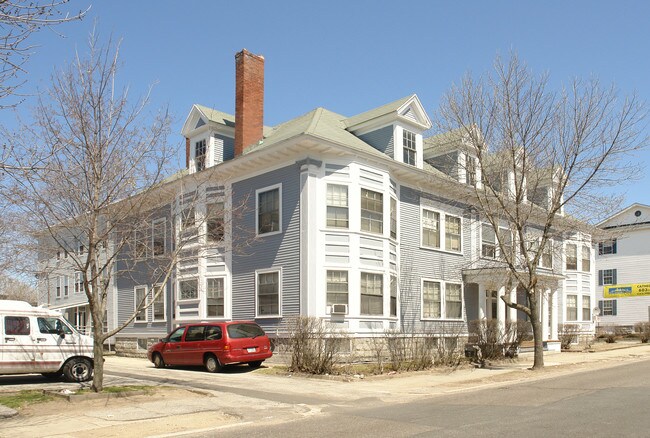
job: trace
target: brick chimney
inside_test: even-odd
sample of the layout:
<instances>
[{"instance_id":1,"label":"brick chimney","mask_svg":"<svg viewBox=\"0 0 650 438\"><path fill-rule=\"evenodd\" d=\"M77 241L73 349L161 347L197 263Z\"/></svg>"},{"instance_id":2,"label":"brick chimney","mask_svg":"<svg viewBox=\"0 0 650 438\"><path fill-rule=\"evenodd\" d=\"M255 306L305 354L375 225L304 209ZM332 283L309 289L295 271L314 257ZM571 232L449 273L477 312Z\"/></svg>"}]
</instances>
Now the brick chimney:
<instances>
[{"instance_id":1,"label":"brick chimney","mask_svg":"<svg viewBox=\"0 0 650 438\"><path fill-rule=\"evenodd\" d=\"M263 109L264 87L264 57L253 54L244 49L235 55L236 69L236 87L234 157L241 155L246 147L256 143L263 138Z\"/></svg>"}]
</instances>

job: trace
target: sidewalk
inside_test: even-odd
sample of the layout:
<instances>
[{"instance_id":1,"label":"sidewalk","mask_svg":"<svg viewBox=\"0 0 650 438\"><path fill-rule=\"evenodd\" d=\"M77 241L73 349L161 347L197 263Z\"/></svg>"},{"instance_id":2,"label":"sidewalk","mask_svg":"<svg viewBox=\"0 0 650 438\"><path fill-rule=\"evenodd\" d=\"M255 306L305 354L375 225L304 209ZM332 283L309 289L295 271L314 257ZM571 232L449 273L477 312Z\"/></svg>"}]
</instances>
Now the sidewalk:
<instances>
[{"instance_id":1,"label":"sidewalk","mask_svg":"<svg viewBox=\"0 0 650 438\"><path fill-rule=\"evenodd\" d=\"M7 437L102 436L128 437L133 436L173 436L185 433L212 432L258 421L273 422L285 422L320 413L332 407L355 406L377 403L400 403L423 397L442 396L460 391L466 391L606 367L642 360L650 360L650 344L626 345L622 343L609 350L590 353L576 352L550 353L545 355L546 368L538 373L526 370L532 365L532 354L526 354L517 361L503 362L495 366L483 369L464 368L456 370L442 369L359 379L349 382L333 379L267 374L264 370L231 372L210 374L195 370L171 369L154 369L145 359L116 357L108 357L106 363L106 373L124 373L142 378L119 378L120 384L153 384L146 380L154 374L166 388L151 396L143 395L126 398L71 403L63 400L26 407L17 416L3 419L0 424L0 436ZM195 390L204 383L206 389ZM0 386L0 393L8 389Z\"/></svg>"}]
</instances>

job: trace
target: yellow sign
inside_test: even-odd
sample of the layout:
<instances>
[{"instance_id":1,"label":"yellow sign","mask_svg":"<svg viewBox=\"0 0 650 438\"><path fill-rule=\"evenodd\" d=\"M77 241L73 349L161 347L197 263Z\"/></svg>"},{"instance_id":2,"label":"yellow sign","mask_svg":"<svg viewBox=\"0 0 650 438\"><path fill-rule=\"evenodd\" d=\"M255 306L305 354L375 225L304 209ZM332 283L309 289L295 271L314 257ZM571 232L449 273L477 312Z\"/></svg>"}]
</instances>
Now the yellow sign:
<instances>
[{"instance_id":1,"label":"yellow sign","mask_svg":"<svg viewBox=\"0 0 650 438\"><path fill-rule=\"evenodd\" d=\"M650 283L645 283L641 284L621 284L606 286L604 286L603 294L604 298L616 298L638 296L650 296Z\"/></svg>"}]
</instances>

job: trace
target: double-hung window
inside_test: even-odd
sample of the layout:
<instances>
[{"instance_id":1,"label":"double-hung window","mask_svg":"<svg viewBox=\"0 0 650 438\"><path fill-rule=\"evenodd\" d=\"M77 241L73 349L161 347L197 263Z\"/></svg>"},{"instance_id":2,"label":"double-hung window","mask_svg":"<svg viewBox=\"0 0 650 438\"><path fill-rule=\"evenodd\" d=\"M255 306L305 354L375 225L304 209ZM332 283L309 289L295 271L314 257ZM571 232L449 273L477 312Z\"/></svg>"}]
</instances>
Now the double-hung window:
<instances>
[{"instance_id":1,"label":"double-hung window","mask_svg":"<svg viewBox=\"0 0 650 438\"><path fill-rule=\"evenodd\" d=\"M344 185L332 184L327 184L327 227L341 228L345 229L349 228L349 217L348 194L348 187Z\"/></svg>"},{"instance_id":2,"label":"double-hung window","mask_svg":"<svg viewBox=\"0 0 650 438\"><path fill-rule=\"evenodd\" d=\"M566 295L566 309L567 321L577 321L578 317L577 316L577 295Z\"/></svg>"},{"instance_id":3,"label":"double-hung window","mask_svg":"<svg viewBox=\"0 0 650 438\"><path fill-rule=\"evenodd\" d=\"M424 209L422 211L422 247L440 248L440 214L436 212Z\"/></svg>"},{"instance_id":4,"label":"double-hung window","mask_svg":"<svg viewBox=\"0 0 650 438\"><path fill-rule=\"evenodd\" d=\"M280 222L281 218L280 209L280 188L276 187L269 190L258 191L257 196L257 228L258 234L262 234L278 232L280 231Z\"/></svg>"},{"instance_id":5,"label":"double-hung window","mask_svg":"<svg viewBox=\"0 0 650 438\"><path fill-rule=\"evenodd\" d=\"M327 305L330 306L334 304L348 304L348 271L328 270L326 274L327 276Z\"/></svg>"},{"instance_id":6,"label":"double-hung window","mask_svg":"<svg viewBox=\"0 0 650 438\"><path fill-rule=\"evenodd\" d=\"M208 278L206 281L206 317L224 317L224 298L225 280L222 276L218 278Z\"/></svg>"},{"instance_id":7,"label":"double-hung window","mask_svg":"<svg viewBox=\"0 0 650 438\"><path fill-rule=\"evenodd\" d=\"M617 316L617 300L613 299L608 300L600 300L598 304L599 304L599 308L601 312L601 315L606 316Z\"/></svg>"},{"instance_id":8,"label":"double-hung window","mask_svg":"<svg viewBox=\"0 0 650 438\"><path fill-rule=\"evenodd\" d=\"M61 276L57 276L55 280L55 284L56 298L60 298L61 296L62 287L61 282L62 284Z\"/></svg>"},{"instance_id":9,"label":"double-hung window","mask_svg":"<svg viewBox=\"0 0 650 438\"><path fill-rule=\"evenodd\" d=\"M416 134L405 129L403 131L403 159L404 163L415 166L417 163L416 140Z\"/></svg>"},{"instance_id":10,"label":"double-hung window","mask_svg":"<svg viewBox=\"0 0 650 438\"><path fill-rule=\"evenodd\" d=\"M441 283L433 281L423 281L423 289L422 293L423 297L423 301L422 318L428 319L441 318Z\"/></svg>"},{"instance_id":11,"label":"double-hung window","mask_svg":"<svg viewBox=\"0 0 650 438\"><path fill-rule=\"evenodd\" d=\"M482 257L487 258L495 258L497 245L496 244L496 235L493 228L490 224L482 224L481 228L482 242Z\"/></svg>"},{"instance_id":12,"label":"double-hung window","mask_svg":"<svg viewBox=\"0 0 650 438\"><path fill-rule=\"evenodd\" d=\"M462 288L460 284L452 283L445 283L445 317L449 319L460 319L462 316Z\"/></svg>"},{"instance_id":13,"label":"double-hung window","mask_svg":"<svg viewBox=\"0 0 650 438\"><path fill-rule=\"evenodd\" d=\"M566 244L566 270L577 270L577 244Z\"/></svg>"},{"instance_id":14,"label":"double-hung window","mask_svg":"<svg viewBox=\"0 0 650 438\"><path fill-rule=\"evenodd\" d=\"M134 290L134 309L137 313L136 312L135 322L145 322L147 319L146 312L147 314L147 309L142 307L147 305L146 298L147 300L147 290L146 286L137 286Z\"/></svg>"},{"instance_id":15,"label":"double-hung window","mask_svg":"<svg viewBox=\"0 0 650 438\"><path fill-rule=\"evenodd\" d=\"M383 194L362 188L361 191L361 230L372 233L379 234L383 234Z\"/></svg>"},{"instance_id":16,"label":"double-hung window","mask_svg":"<svg viewBox=\"0 0 650 438\"><path fill-rule=\"evenodd\" d=\"M224 237L224 202L213 202L206 205L206 235L208 243L215 243L223 241Z\"/></svg>"},{"instance_id":17,"label":"double-hung window","mask_svg":"<svg viewBox=\"0 0 650 438\"><path fill-rule=\"evenodd\" d=\"M605 269L603 270L599 270L598 275L599 273L599 285L612 285L617 283L617 269Z\"/></svg>"},{"instance_id":18,"label":"double-hung window","mask_svg":"<svg viewBox=\"0 0 650 438\"><path fill-rule=\"evenodd\" d=\"M202 170L206 168L207 146L206 140L202 138L202 140L195 142L195 168L197 172Z\"/></svg>"},{"instance_id":19,"label":"double-hung window","mask_svg":"<svg viewBox=\"0 0 650 438\"><path fill-rule=\"evenodd\" d=\"M587 245L583 245L582 248L582 271L585 272L589 272L590 270L590 264L591 250L589 246Z\"/></svg>"},{"instance_id":20,"label":"double-hung window","mask_svg":"<svg viewBox=\"0 0 650 438\"><path fill-rule=\"evenodd\" d=\"M362 272L361 275L360 293L361 315L383 315L383 275L381 274Z\"/></svg>"},{"instance_id":21,"label":"double-hung window","mask_svg":"<svg viewBox=\"0 0 650 438\"><path fill-rule=\"evenodd\" d=\"M280 316L280 271L274 271L272 272L263 272L257 274L257 317L268 316Z\"/></svg>"},{"instance_id":22,"label":"double-hung window","mask_svg":"<svg viewBox=\"0 0 650 438\"><path fill-rule=\"evenodd\" d=\"M445 217L445 246L446 250L451 251L461 251L461 218L447 215Z\"/></svg>"},{"instance_id":23,"label":"double-hung window","mask_svg":"<svg viewBox=\"0 0 650 438\"><path fill-rule=\"evenodd\" d=\"M582 295L582 320L585 321L590 321L591 319L591 303L590 296L586 295Z\"/></svg>"},{"instance_id":24,"label":"double-hung window","mask_svg":"<svg viewBox=\"0 0 650 438\"><path fill-rule=\"evenodd\" d=\"M74 293L77 294L83 293L84 291L83 273L80 271L76 271L74 274L75 279L74 288Z\"/></svg>"},{"instance_id":25,"label":"double-hung window","mask_svg":"<svg viewBox=\"0 0 650 438\"><path fill-rule=\"evenodd\" d=\"M63 288L64 296L65 297L69 296L69 277L70 276L66 275L64 276L63 277L64 284Z\"/></svg>"},{"instance_id":26,"label":"double-hung window","mask_svg":"<svg viewBox=\"0 0 650 438\"><path fill-rule=\"evenodd\" d=\"M151 296L153 300L152 309L153 317L153 321L165 321L165 297L166 299L165 286L162 284L157 284L152 287Z\"/></svg>"}]
</instances>

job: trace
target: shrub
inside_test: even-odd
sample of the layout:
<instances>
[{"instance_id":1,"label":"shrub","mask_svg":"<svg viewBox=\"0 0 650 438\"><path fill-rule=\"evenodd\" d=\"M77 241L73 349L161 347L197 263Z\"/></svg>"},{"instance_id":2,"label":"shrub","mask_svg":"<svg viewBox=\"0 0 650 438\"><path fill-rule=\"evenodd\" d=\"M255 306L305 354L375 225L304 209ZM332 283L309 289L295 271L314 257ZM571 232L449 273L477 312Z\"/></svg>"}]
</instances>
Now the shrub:
<instances>
[{"instance_id":1,"label":"shrub","mask_svg":"<svg viewBox=\"0 0 650 438\"><path fill-rule=\"evenodd\" d=\"M643 343L647 343L650 339L650 322L640 322L636 324L635 325L635 332L638 333L641 342Z\"/></svg>"},{"instance_id":2,"label":"shrub","mask_svg":"<svg viewBox=\"0 0 650 438\"><path fill-rule=\"evenodd\" d=\"M497 319L485 319L470 321L468 325L470 337L477 348L477 360L481 366L485 365L485 361L492 360L514 355L523 341L532 339L532 327L529 321L522 321L506 322L501 325Z\"/></svg>"},{"instance_id":3,"label":"shrub","mask_svg":"<svg viewBox=\"0 0 650 438\"><path fill-rule=\"evenodd\" d=\"M572 344L576 343L578 339L578 335L580 332L580 325L576 324L560 324L559 327L558 334L561 345L561 350L570 350Z\"/></svg>"},{"instance_id":4,"label":"shrub","mask_svg":"<svg viewBox=\"0 0 650 438\"><path fill-rule=\"evenodd\" d=\"M332 373L339 358L339 353L345 349L346 342L349 346L349 335L337 330L319 318L302 316L288 319L287 349L291 359L289 367L290 371L297 371L314 374L325 374Z\"/></svg>"}]
</instances>

